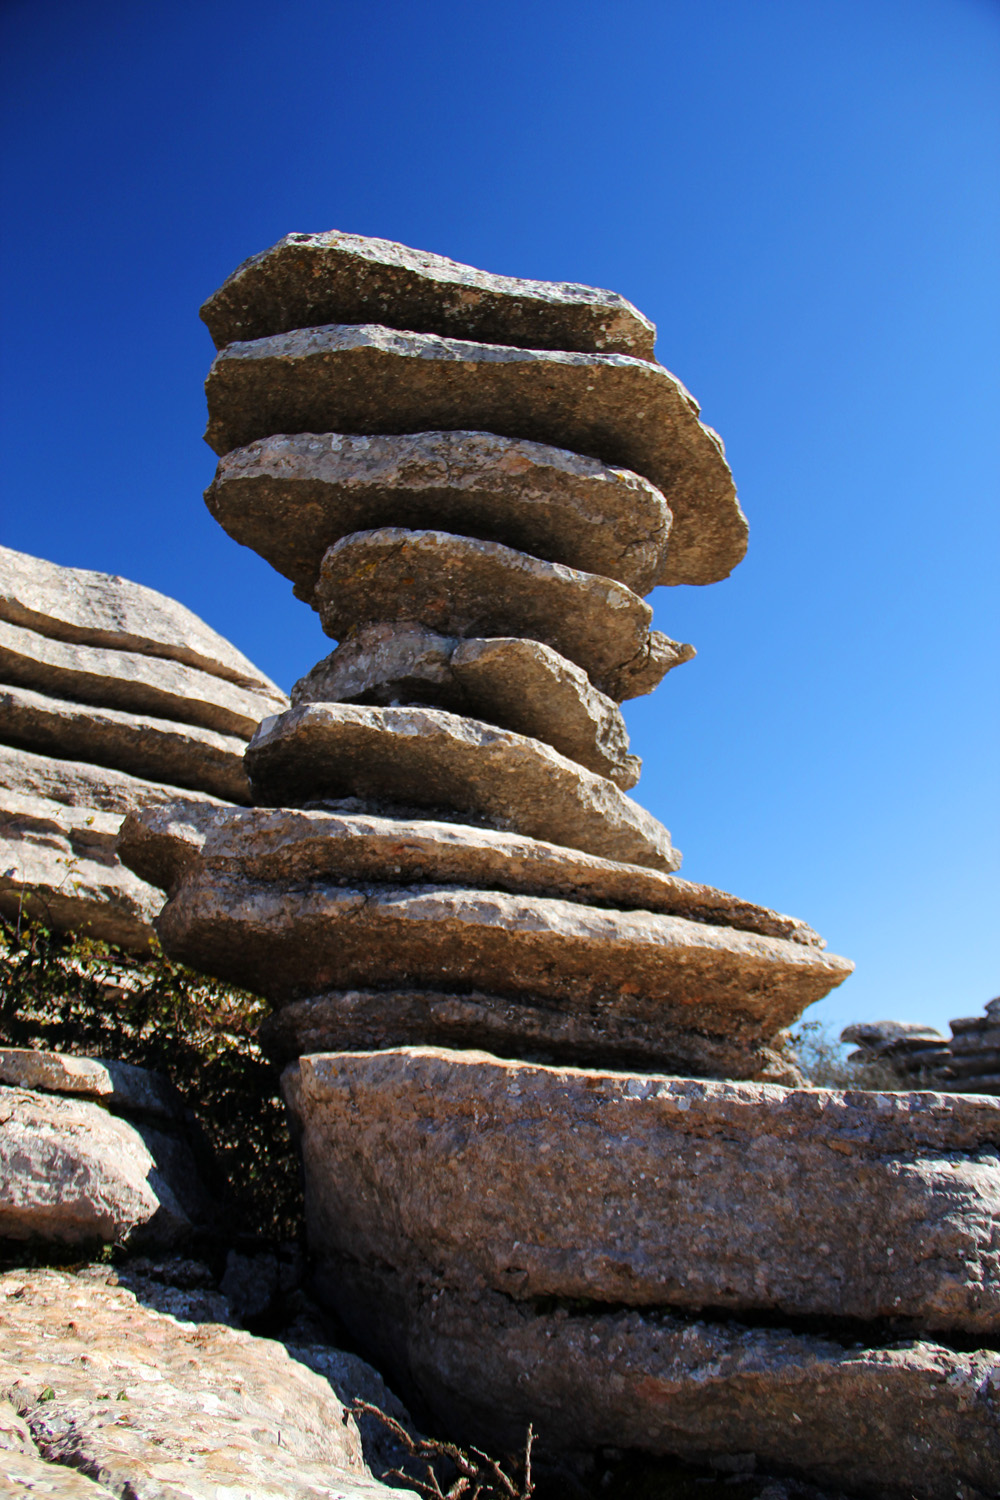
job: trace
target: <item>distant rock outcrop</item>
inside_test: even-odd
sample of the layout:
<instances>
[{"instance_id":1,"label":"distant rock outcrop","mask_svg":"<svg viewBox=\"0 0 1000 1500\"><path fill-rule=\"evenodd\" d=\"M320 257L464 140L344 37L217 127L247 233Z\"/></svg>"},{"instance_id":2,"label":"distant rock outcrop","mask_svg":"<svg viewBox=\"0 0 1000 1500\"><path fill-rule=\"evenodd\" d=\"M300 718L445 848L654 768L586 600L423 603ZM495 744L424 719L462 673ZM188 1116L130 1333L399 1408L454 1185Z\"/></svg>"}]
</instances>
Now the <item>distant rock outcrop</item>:
<instances>
[{"instance_id":1,"label":"distant rock outcrop","mask_svg":"<svg viewBox=\"0 0 1000 1500\"><path fill-rule=\"evenodd\" d=\"M855 1044L857 1050L849 1056L848 1061L865 1066L881 1064L901 1079L917 1086L942 1089L958 1093L975 1093L1000 1096L1000 1001L1000 997L987 1002L984 1016L959 1018L950 1023L951 1039L935 1029L912 1024L889 1021L853 1024L842 1031L840 1041Z\"/></svg>"},{"instance_id":2,"label":"distant rock outcrop","mask_svg":"<svg viewBox=\"0 0 1000 1500\"><path fill-rule=\"evenodd\" d=\"M125 812L174 800L179 789L212 802L242 803L250 798L241 756L260 719L287 706L286 697L239 652L182 605L150 589L109 575L61 566L0 547L0 910L12 915L22 908L56 927L72 929L138 950L148 945L161 897L117 862L113 841Z\"/></svg>"}]
</instances>

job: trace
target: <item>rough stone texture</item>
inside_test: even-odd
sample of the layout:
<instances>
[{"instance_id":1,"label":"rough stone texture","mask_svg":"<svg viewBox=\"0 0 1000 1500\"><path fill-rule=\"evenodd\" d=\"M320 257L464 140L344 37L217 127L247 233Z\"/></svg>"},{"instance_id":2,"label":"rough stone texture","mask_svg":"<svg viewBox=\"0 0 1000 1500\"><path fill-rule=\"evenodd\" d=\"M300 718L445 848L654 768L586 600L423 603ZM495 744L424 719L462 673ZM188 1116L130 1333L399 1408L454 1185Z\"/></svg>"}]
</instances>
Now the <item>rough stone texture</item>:
<instances>
[{"instance_id":1,"label":"rough stone texture","mask_svg":"<svg viewBox=\"0 0 1000 1500\"><path fill-rule=\"evenodd\" d=\"M710 925L736 928L823 949L826 942L803 922L679 876L615 862L507 832L453 823L321 810L215 808L197 801L145 808L126 818L118 838L122 860L151 884L170 892L184 873L197 863L219 872L299 882L322 878L399 884L430 881L557 897L596 906L663 912Z\"/></svg>"},{"instance_id":2,"label":"rough stone texture","mask_svg":"<svg viewBox=\"0 0 1000 1500\"><path fill-rule=\"evenodd\" d=\"M94 1102L0 1086L0 1238L19 1240L42 1239L66 1244L115 1243L128 1239L152 1246L169 1246L189 1236L195 1226L211 1218L211 1206L200 1183L191 1152L181 1139L150 1126L121 1120Z\"/></svg>"},{"instance_id":3,"label":"rough stone texture","mask_svg":"<svg viewBox=\"0 0 1000 1500\"><path fill-rule=\"evenodd\" d=\"M1000 1490L1000 1356L989 1349L963 1353L925 1340L860 1344L783 1328L680 1318L661 1312L566 1309L534 1311L487 1292L471 1303L440 1288L404 1310L393 1303L390 1281L349 1303L340 1287L340 1300L351 1323L371 1330L397 1307L395 1365L429 1394L439 1420L459 1435L501 1451L522 1445L528 1421L534 1423L540 1450L609 1445L743 1470L751 1466L809 1480L840 1496L844 1490L871 1500L991 1500Z\"/></svg>"},{"instance_id":4,"label":"rough stone texture","mask_svg":"<svg viewBox=\"0 0 1000 1500\"><path fill-rule=\"evenodd\" d=\"M908 1328L997 1336L1000 1323L1000 1104L931 1094L841 1093L557 1068L429 1048L305 1056L285 1077L285 1092L301 1133L311 1246L363 1264L387 1265L416 1283L435 1276L466 1293L488 1288L525 1301L540 1297L583 1298L596 1303L874 1320L898 1317Z\"/></svg>"},{"instance_id":5,"label":"rough stone texture","mask_svg":"<svg viewBox=\"0 0 1000 1500\"><path fill-rule=\"evenodd\" d=\"M497 543L468 538L441 531L411 531L389 528L352 534L335 543L324 556L315 602L325 633L340 641L359 626L391 622L417 622L438 633L459 636L520 636L541 641L582 667L598 687L645 651L652 611L640 598L614 581L540 560Z\"/></svg>"},{"instance_id":6,"label":"rough stone texture","mask_svg":"<svg viewBox=\"0 0 1000 1500\"><path fill-rule=\"evenodd\" d=\"M113 1059L89 1058L25 1048L0 1047L0 1083L24 1089L84 1096L117 1113L147 1115L175 1123L185 1117L185 1110L179 1094L166 1078L147 1069Z\"/></svg>"},{"instance_id":7,"label":"rough stone texture","mask_svg":"<svg viewBox=\"0 0 1000 1500\"><path fill-rule=\"evenodd\" d=\"M728 575L745 554L747 530L718 435L699 422L697 403L674 376L657 364L619 354L592 354L506 347L397 331L377 325L330 325L231 344L216 357L206 384L209 406L208 443L219 456L274 434L329 433L379 434L447 430L480 430L568 449L641 474L661 491L674 517L662 583L710 583Z\"/></svg>"},{"instance_id":8,"label":"rough stone texture","mask_svg":"<svg viewBox=\"0 0 1000 1500\"><path fill-rule=\"evenodd\" d=\"M0 686L0 731L6 741L34 751L113 767L147 779L206 792L235 803L250 802L249 786L242 761L246 740L190 724L181 724L160 718L49 697L25 687Z\"/></svg>"},{"instance_id":9,"label":"rough stone texture","mask_svg":"<svg viewBox=\"0 0 1000 1500\"><path fill-rule=\"evenodd\" d=\"M292 688L292 706L314 701L350 701L387 706L426 704L473 717L546 742L568 758L628 789L638 781L642 762L630 755L627 727L615 701L593 687L584 670L539 641L515 637L458 639L433 633L417 624L367 626L352 635Z\"/></svg>"},{"instance_id":10,"label":"rough stone texture","mask_svg":"<svg viewBox=\"0 0 1000 1500\"><path fill-rule=\"evenodd\" d=\"M792 1085L802 1084L802 1075L782 1050L669 1026L657 1018L638 1019L607 1007L581 1009L570 1002L534 1003L529 997L509 998L479 993L457 995L413 990L356 990L333 992L289 1004L266 1019L257 1037L273 1059L283 1065L305 1054L429 1046L487 1051L502 1057L588 1066L690 1072L699 1076L753 1079Z\"/></svg>"},{"instance_id":11,"label":"rough stone texture","mask_svg":"<svg viewBox=\"0 0 1000 1500\"><path fill-rule=\"evenodd\" d=\"M0 1278L0 1389L21 1415L39 1461L49 1467L55 1496L139 1496L145 1500L306 1500L402 1500L411 1494L375 1482L365 1464L358 1429L329 1382L289 1356L280 1344L225 1327L186 1323L140 1306L130 1291L56 1271L13 1271ZM90 1491L75 1487L78 1475L99 1474Z\"/></svg>"},{"instance_id":12,"label":"rough stone texture","mask_svg":"<svg viewBox=\"0 0 1000 1500\"><path fill-rule=\"evenodd\" d=\"M223 805L211 796L178 791L175 787L143 779L118 770L70 760L63 760L0 744L0 785L4 806L11 806L11 795L49 799L66 807L79 809L86 816L94 810L123 814L135 808L167 804L195 802L209 808Z\"/></svg>"},{"instance_id":13,"label":"rough stone texture","mask_svg":"<svg viewBox=\"0 0 1000 1500\"><path fill-rule=\"evenodd\" d=\"M4 682L57 696L193 724L248 740L260 719L281 709L288 701L278 690L263 692L248 689L177 661L61 640L0 620L0 677Z\"/></svg>"},{"instance_id":14,"label":"rough stone texture","mask_svg":"<svg viewBox=\"0 0 1000 1500\"><path fill-rule=\"evenodd\" d=\"M268 696L281 693L241 652L178 602L154 590L113 575L62 566L0 546L0 619L67 642L106 647L174 660Z\"/></svg>"},{"instance_id":15,"label":"rough stone texture","mask_svg":"<svg viewBox=\"0 0 1000 1500\"><path fill-rule=\"evenodd\" d=\"M522 833L607 858L671 871L681 863L667 830L609 780L588 771L537 740L438 710L415 708L382 708L340 704L306 704L263 722L246 751L246 765L257 802L283 806L341 796L382 797L482 815Z\"/></svg>"},{"instance_id":16,"label":"rough stone texture","mask_svg":"<svg viewBox=\"0 0 1000 1500\"><path fill-rule=\"evenodd\" d=\"M663 569L671 520L666 502L649 480L562 449L480 432L445 431L372 436L338 434L274 434L224 456L205 497L209 510L233 539L252 548L295 584L296 595L310 603L325 550L342 536L366 529L439 527L450 532L496 541L548 560L618 580L640 595L648 592Z\"/></svg>"},{"instance_id":17,"label":"rough stone texture","mask_svg":"<svg viewBox=\"0 0 1000 1500\"><path fill-rule=\"evenodd\" d=\"M332 231L287 235L271 248L244 261L200 311L217 348L231 342L320 324L380 322L398 328L476 338L489 342L550 349L607 350L652 360L656 327L620 294L579 284L527 280L488 272L395 242Z\"/></svg>"},{"instance_id":18,"label":"rough stone texture","mask_svg":"<svg viewBox=\"0 0 1000 1500\"><path fill-rule=\"evenodd\" d=\"M686 1034L694 1034L688 1052L693 1067L707 1037L749 1055L845 978L852 965L801 944L644 912L624 913L545 898L449 886L355 887L330 881L260 881L194 866L183 879L157 920L157 931L171 956L282 1003L332 989L375 988L477 991L616 1018L619 1027L637 1021L650 1033L655 1026L667 1051L684 1063Z\"/></svg>"}]
</instances>

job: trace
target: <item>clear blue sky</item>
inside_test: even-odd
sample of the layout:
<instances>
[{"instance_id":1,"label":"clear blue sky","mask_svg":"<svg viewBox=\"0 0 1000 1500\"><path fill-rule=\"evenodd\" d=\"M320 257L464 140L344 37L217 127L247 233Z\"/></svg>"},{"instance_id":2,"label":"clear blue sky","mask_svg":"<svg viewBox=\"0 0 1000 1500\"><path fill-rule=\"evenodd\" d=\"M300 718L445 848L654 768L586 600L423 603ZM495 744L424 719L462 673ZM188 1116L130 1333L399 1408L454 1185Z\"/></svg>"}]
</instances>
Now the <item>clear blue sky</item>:
<instances>
[{"instance_id":1,"label":"clear blue sky","mask_svg":"<svg viewBox=\"0 0 1000 1500\"><path fill-rule=\"evenodd\" d=\"M658 357L688 385L725 441L751 528L749 557L726 584L655 592L657 626L698 646L699 657L626 712L645 770L636 795L672 828L689 874L807 918L859 966L855 977L813 1013L834 1023L885 1016L944 1023L1000 993L997 930L997 409L1000 392L1000 5L986 0L507 0L502 6L468 0L174 0L158 7L127 0L6 0L0 8L2 68L3 542L66 563L118 572L183 599L287 688L330 644L286 582L220 532L201 502L215 463L201 437L211 344L196 309L239 261L291 231L337 228L399 240L503 273L593 283L623 292L659 324Z\"/></svg>"}]
</instances>

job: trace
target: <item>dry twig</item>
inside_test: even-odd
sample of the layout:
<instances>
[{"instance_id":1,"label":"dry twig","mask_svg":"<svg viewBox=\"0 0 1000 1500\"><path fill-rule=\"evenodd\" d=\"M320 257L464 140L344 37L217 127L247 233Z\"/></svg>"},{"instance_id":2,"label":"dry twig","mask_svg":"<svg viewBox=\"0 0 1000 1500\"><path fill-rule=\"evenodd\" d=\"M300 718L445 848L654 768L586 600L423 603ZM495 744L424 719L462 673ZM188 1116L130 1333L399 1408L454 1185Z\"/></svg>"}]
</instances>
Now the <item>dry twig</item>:
<instances>
[{"instance_id":1,"label":"dry twig","mask_svg":"<svg viewBox=\"0 0 1000 1500\"><path fill-rule=\"evenodd\" d=\"M414 1436L395 1419L375 1405L358 1398L352 1404L352 1412L371 1415L384 1424L412 1458L424 1465L428 1478L420 1480L400 1469L391 1469L379 1477L398 1479L434 1500L531 1500L534 1490L531 1465L534 1434L532 1426L528 1427L520 1484L506 1473L497 1461L475 1446L465 1450L452 1443ZM434 1462L442 1459L447 1461L459 1472L447 1490L442 1488Z\"/></svg>"}]
</instances>

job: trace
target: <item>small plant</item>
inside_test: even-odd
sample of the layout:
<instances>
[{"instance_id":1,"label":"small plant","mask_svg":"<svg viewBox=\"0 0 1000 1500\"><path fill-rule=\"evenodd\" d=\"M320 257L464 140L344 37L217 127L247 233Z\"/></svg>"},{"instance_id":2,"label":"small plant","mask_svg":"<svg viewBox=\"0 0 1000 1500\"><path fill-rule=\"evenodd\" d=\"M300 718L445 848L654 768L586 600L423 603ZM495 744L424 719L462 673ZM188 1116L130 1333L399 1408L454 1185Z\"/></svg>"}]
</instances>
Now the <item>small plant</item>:
<instances>
[{"instance_id":1,"label":"small plant","mask_svg":"<svg viewBox=\"0 0 1000 1500\"><path fill-rule=\"evenodd\" d=\"M529 1500L533 1494L532 1465L533 1429L529 1424L519 1479L508 1474L497 1460L475 1447L465 1450L452 1443L413 1436L402 1424L376 1406L359 1398L352 1403L352 1412L366 1414L383 1423L412 1458L423 1465L427 1478L416 1478L401 1469L390 1469L380 1476L381 1480L396 1479L434 1500ZM455 1474L447 1489L443 1488L436 1465L446 1464Z\"/></svg>"},{"instance_id":2,"label":"small plant","mask_svg":"<svg viewBox=\"0 0 1000 1500\"><path fill-rule=\"evenodd\" d=\"M894 1091L910 1087L887 1062L875 1061L868 1063L849 1061L845 1055L845 1044L834 1038L825 1024L817 1020L802 1023L789 1037L795 1058L808 1086L818 1088Z\"/></svg>"}]
</instances>

